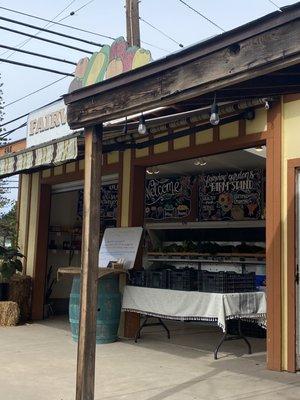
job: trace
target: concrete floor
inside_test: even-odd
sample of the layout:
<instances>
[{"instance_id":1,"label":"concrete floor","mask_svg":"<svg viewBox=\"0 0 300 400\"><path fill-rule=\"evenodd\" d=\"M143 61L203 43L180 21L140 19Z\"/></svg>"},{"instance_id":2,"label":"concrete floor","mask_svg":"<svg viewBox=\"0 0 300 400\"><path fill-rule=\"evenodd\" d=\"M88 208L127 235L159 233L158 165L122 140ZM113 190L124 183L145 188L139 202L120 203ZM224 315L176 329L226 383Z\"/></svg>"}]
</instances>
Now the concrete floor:
<instances>
[{"instance_id":1,"label":"concrete floor","mask_svg":"<svg viewBox=\"0 0 300 400\"><path fill-rule=\"evenodd\" d=\"M220 335L217 329L188 323L179 324L167 322L171 329L172 338L169 342L162 333L155 328L149 328L138 344L125 340L112 344L97 346L96 377L96 400L189 400L194 399L227 400L255 399L260 400L298 400L300 396L300 376L296 374L276 373L265 370L265 339L251 339L254 355L243 355L244 344L239 342L229 342L225 344L218 360L214 362L211 352ZM75 388L76 344L72 342L68 324L65 319L53 319L40 323L8 328L0 328L0 400L74 400Z\"/></svg>"}]
</instances>

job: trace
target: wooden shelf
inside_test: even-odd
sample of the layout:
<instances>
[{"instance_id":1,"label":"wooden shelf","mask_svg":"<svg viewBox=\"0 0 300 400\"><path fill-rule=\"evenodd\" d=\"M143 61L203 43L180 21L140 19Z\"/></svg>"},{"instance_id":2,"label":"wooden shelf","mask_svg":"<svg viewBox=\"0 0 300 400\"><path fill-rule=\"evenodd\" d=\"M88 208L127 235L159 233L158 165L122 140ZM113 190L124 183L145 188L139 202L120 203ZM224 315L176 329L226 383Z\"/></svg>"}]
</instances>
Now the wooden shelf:
<instances>
[{"instance_id":1,"label":"wooden shelf","mask_svg":"<svg viewBox=\"0 0 300 400\"><path fill-rule=\"evenodd\" d=\"M166 257L170 256L189 257L193 256L204 257L236 257L243 258L247 257L265 259L265 254L261 253L220 253L212 254L208 253L186 252L148 252L147 255L149 256Z\"/></svg>"},{"instance_id":2,"label":"wooden shelf","mask_svg":"<svg viewBox=\"0 0 300 400\"><path fill-rule=\"evenodd\" d=\"M219 229L234 228L238 229L247 228L247 229L252 228L265 228L265 220L245 220L243 221L212 221L190 222L176 222L164 223L166 222L147 223L145 226L146 229L151 230L158 230L179 229Z\"/></svg>"}]
</instances>

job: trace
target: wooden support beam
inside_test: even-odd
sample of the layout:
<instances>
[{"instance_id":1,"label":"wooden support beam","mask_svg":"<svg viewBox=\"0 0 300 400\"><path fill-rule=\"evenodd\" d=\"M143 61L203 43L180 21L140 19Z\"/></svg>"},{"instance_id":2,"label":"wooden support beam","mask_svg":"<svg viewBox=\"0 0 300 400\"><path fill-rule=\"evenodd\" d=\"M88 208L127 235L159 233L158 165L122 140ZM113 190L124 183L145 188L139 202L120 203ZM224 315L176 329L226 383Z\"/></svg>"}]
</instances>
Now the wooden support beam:
<instances>
[{"instance_id":1,"label":"wooden support beam","mask_svg":"<svg viewBox=\"0 0 300 400\"><path fill-rule=\"evenodd\" d=\"M98 262L100 230L100 198L101 172L102 148L102 125L96 127L85 129L85 159L84 192L83 227L82 262L80 308L79 337L78 343L77 366L76 395L76 400L94 400L95 363L96 341L97 294L98 282Z\"/></svg>"},{"instance_id":2,"label":"wooden support beam","mask_svg":"<svg viewBox=\"0 0 300 400\"><path fill-rule=\"evenodd\" d=\"M300 35L300 19L297 19L244 39L239 36L231 36L239 41L225 46L229 39L223 40L223 46L214 51L201 52L201 48L206 46L200 44L193 54L187 55L184 51L180 60L180 55L166 59L164 63L156 62L101 83L87 87L64 96L65 100L68 105L68 121L72 129L112 119L162 106L168 106L202 96L207 93L215 92L227 87L300 63L300 43L298 39Z\"/></svg>"}]
</instances>

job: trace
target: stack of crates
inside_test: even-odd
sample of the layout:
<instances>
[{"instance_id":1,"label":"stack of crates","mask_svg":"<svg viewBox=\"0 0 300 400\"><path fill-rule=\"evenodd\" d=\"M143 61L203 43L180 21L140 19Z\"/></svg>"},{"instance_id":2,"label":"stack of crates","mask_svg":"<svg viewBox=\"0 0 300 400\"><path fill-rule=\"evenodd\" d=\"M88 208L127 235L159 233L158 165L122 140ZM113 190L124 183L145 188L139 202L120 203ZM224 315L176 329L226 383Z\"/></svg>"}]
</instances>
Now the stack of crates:
<instances>
[{"instance_id":1,"label":"stack of crates","mask_svg":"<svg viewBox=\"0 0 300 400\"><path fill-rule=\"evenodd\" d=\"M129 284L133 286L140 286L145 287L147 283L147 274L145 270L139 270L131 269L133 270L129 270Z\"/></svg>"},{"instance_id":2,"label":"stack of crates","mask_svg":"<svg viewBox=\"0 0 300 400\"><path fill-rule=\"evenodd\" d=\"M192 269L187 268L185 269L178 270L172 271L170 271L169 276L169 283L168 285L169 289L176 290L188 291L193 290L193 282L195 279L195 274L194 274Z\"/></svg>"},{"instance_id":3,"label":"stack of crates","mask_svg":"<svg viewBox=\"0 0 300 400\"><path fill-rule=\"evenodd\" d=\"M218 272L202 271L202 291L206 292L225 293L250 292L256 291L255 278L255 272L241 274L233 272L228 272L222 271Z\"/></svg>"},{"instance_id":4,"label":"stack of crates","mask_svg":"<svg viewBox=\"0 0 300 400\"><path fill-rule=\"evenodd\" d=\"M168 287L169 275L170 271L168 270L149 270L147 271L146 282L146 287L167 289Z\"/></svg>"}]
</instances>

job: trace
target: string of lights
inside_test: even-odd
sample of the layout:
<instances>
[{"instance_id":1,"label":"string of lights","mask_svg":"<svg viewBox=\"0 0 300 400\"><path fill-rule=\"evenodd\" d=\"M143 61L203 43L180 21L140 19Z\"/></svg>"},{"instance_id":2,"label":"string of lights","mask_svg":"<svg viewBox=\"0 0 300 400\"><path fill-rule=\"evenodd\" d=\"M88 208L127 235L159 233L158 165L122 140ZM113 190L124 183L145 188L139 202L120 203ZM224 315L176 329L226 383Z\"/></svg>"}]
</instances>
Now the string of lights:
<instances>
[{"instance_id":1,"label":"string of lights","mask_svg":"<svg viewBox=\"0 0 300 400\"><path fill-rule=\"evenodd\" d=\"M217 24L212 20L196 9L194 8L189 4L183 0L177 0L187 7L200 16L214 26L223 32L225 32L225 31L222 27Z\"/></svg>"},{"instance_id":2,"label":"string of lights","mask_svg":"<svg viewBox=\"0 0 300 400\"><path fill-rule=\"evenodd\" d=\"M141 17L139 17L140 20L155 30L159 32L164 36L166 37L170 40L175 43L180 47L184 47L183 44L180 43L168 35L160 29L156 27L151 23L147 21Z\"/></svg>"}]
</instances>

